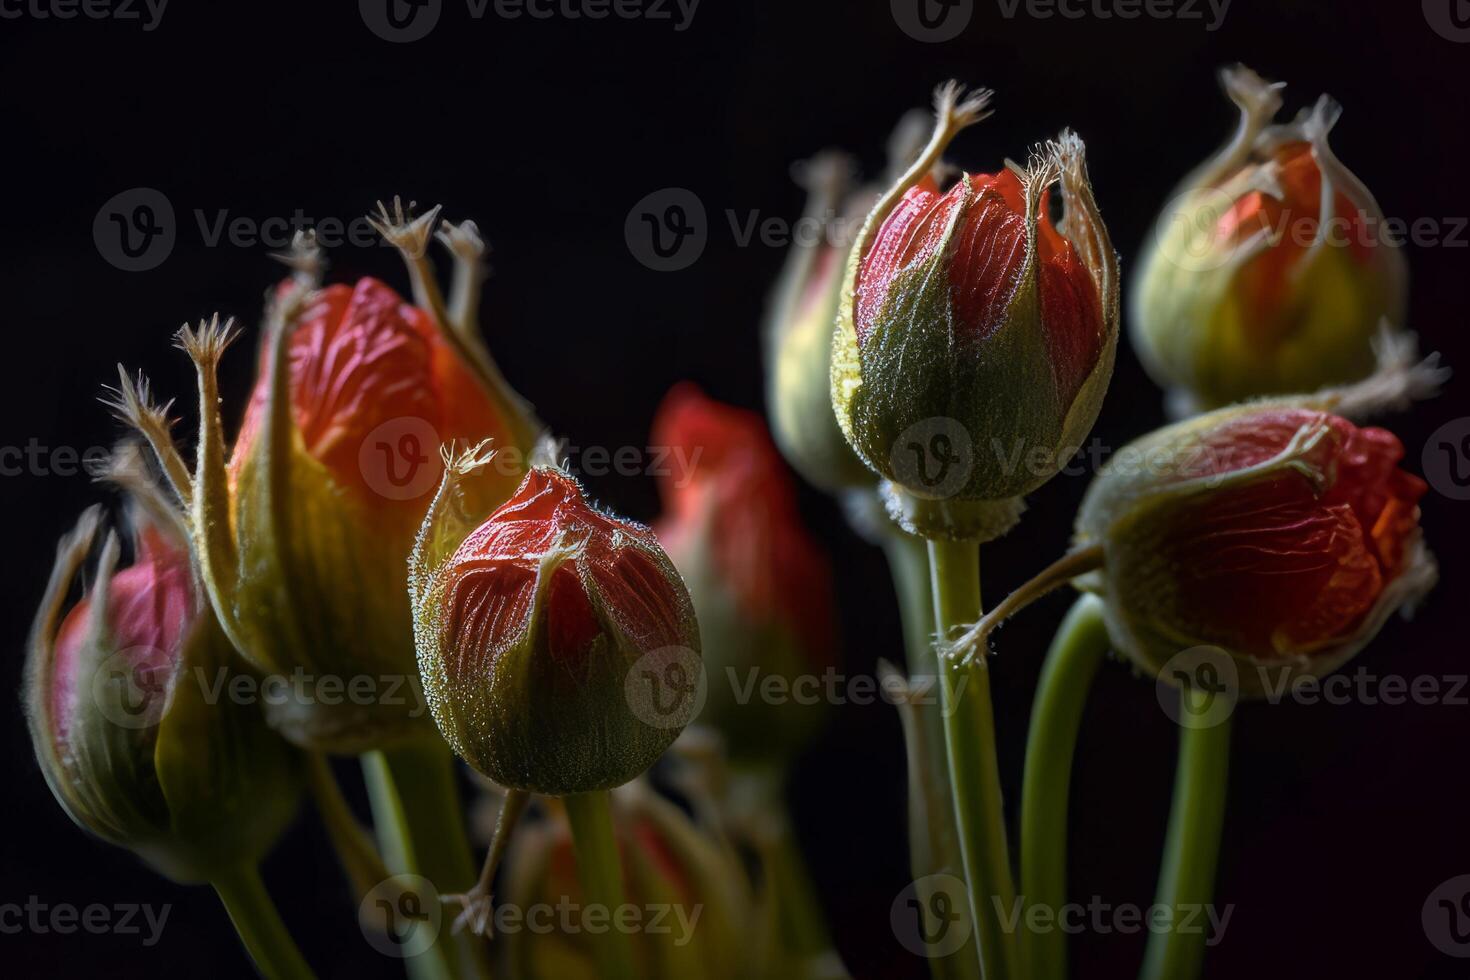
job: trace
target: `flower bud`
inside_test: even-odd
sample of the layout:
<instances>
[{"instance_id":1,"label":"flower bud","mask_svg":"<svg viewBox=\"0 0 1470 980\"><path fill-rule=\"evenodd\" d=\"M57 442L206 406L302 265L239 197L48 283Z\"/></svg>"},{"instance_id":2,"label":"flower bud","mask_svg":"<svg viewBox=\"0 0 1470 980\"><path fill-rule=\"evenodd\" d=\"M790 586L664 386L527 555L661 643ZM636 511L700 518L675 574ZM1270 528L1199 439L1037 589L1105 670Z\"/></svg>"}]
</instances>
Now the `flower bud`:
<instances>
[{"instance_id":1,"label":"flower bud","mask_svg":"<svg viewBox=\"0 0 1470 980\"><path fill-rule=\"evenodd\" d=\"M377 279L316 289L308 272L281 286L271 307L259 378L228 465L217 410L216 368L234 333L216 322L181 331L180 344L197 364L201 399L201 446L192 507L205 584L222 625L246 658L264 673L303 677L313 686L286 704L271 705L271 721L295 743L324 751L353 753L432 733L417 687L405 562L443 470L437 447L443 442L492 440L501 451L496 465L462 481L461 490L487 508L505 499L523 475L534 423L474 335L472 293L450 311L427 276L423 248L438 209L413 222L383 220L379 226L405 253L421 303L412 306ZM317 694L316 683L348 684L369 677L384 696L368 699ZM478 278L464 227L440 234L456 252L459 279Z\"/></svg>"},{"instance_id":2,"label":"flower bud","mask_svg":"<svg viewBox=\"0 0 1470 980\"><path fill-rule=\"evenodd\" d=\"M1434 584L1435 564L1422 542L1417 503L1427 486L1398 467L1404 449L1394 434L1380 428L1361 428L1308 402L1282 400L1225 409L1164 428L1126 447L1101 471L1087 493L1077 520L1076 549L1096 554L1101 566L1078 582L1104 599L1110 636L1117 648L1153 675L1181 650L1207 645L1221 648L1237 662L1241 694L1252 697L1299 677L1329 674L1364 647L1394 610L1411 605Z\"/></svg>"},{"instance_id":3,"label":"flower bud","mask_svg":"<svg viewBox=\"0 0 1470 980\"><path fill-rule=\"evenodd\" d=\"M702 627L704 661L712 681L701 719L721 730L736 761L790 759L821 723L824 711L797 695L799 678L812 678L835 666L835 613L829 563L800 520L794 487L759 416L712 400L690 383L671 389L654 422L652 442L691 462L689 472L666 472L659 482L665 512L656 527L657 535L688 585ZM768 676L786 678L791 694L774 700L740 694L753 684L760 686Z\"/></svg>"},{"instance_id":4,"label":"flower bud","mask_svg":"<svg viewBox=\"0 0 1470 980\"><path fill-rule=\"evenodd\" d=\"M815 242L794 241L769 311L765 331L767 351L767 402L773 433L782 453L809 483L829 492L873 484L874 477L849 446L832 412L830 388L831 336L840 298L842 275L851 243L841 239L842 222L833 219L845 190L850 162L838 155L822 155L807 163L801 171L809 200L803 220L822 227L822 239ZM864 211L872 203L860 195Z\"/></svg>"},{"instance_id":5,"label":"flower bud","mask_svg":"<svg viewBox=\"0 0 1470 980\"><path fill-rule=\"evenodd\" d=\"M1131 326L1136 349L1153 378L1171 391L1171 406L1180 411L1207 409L1254 396L1314 390L1363 378L1374 366L1371 341L1381 322L1401 326L1406 310L1407 273L1403 254L1387 234L1383 214L1369 191L1333 154L1327 139L1341 108L1326 96L1288 125L1271 125L1281 105L1281 84L1268 83L1241 65L1221 72L1222 86L1241 111L1239 127L1227 146L1183 182L1157 223L1152 243L1132 283Z\"/></svg>"},{"instance_id":6,"label":"flower bud","mask_svg":"<svg viewBox=\"0 0 1470 980\"><path fill-rule=\"evenodd\" d=\"M415 618L419 668L435 723L452 748L474 768L503 787L562 796L620 786L651 766L693 715L700 671L698 626L686 588L649 529L593 509L572 477L552 467L534 466L513 496L476 526L474 509L466 506L461 482L486 460L470 456L452 463L426 520L411 562L410 586Z\"/></svg>"},{"instance_id":7,"label":"flower bud","mask_svg":"<svg viewBox=\"0 0 1470 980\"><path fill-rule=\"evenodd\" d=\"M295 812L300 786L295 754L266 724L258 706L219 696L230 686L233 651L197 591L186 546L163 528L140 519L132 565L118 570L119 542L108 534L93 587L65 613L66 595L95 538L100 514L94 507L59 545L57 562L33 628L26 668L26 704L34 750L51 790L74 823L106 840L135 852L161 873L180 882L210 881L220 871L254 863L272 846Z\"/></svg>"},{"instance_id":8,"label":"flower bud","mask_svg":"<svg viewBox=\"0 0 1470 980\"><path fill-rule=\"evenodd\" d=\"M614 827L624 868L625 902L636 911L636 920L629 919L636 975L653 980L681 980L688 977L731 980L755 974L755 950L748 936L756 924L744 873L732 852L718 846L679 809L638 781L613 794ZM587 923L592 911L584 904L571 835L564 820L553 818L519 829L509 860L507 906L528 915L561 908L568 917L549 929L505 929L509 975L530 980L594 980L598 975ZM616 910L606 910L608 922L617 922Z\"/></svg>"},{"instance_id":9,"label":"flower bud","mask_svg":"<svg viewBox=\"0 0 1470 980\"><path fill-rule=\"evenodd\" d=\"M865 463L910 498L972 504L946 516L950 526L926 529L915 512L898 515L924 535L991 538L1007 529L1019 512L1018 498L1052 478L1091 428L1111 374L1117 331L1117 261L1094 204L1079 139L1069 131L1038 154L1028 168L962 177L945 191L932 171L953 135L983 116L988 93L957 105L958 88L948 85L937 94L938 125L919 161L879 200L849 260L833 347L832 390L834 410L845 435ZM1065 218L1054 225L1049 212L1049 187L1059 183Z\"/></svg>"}]
</instances>

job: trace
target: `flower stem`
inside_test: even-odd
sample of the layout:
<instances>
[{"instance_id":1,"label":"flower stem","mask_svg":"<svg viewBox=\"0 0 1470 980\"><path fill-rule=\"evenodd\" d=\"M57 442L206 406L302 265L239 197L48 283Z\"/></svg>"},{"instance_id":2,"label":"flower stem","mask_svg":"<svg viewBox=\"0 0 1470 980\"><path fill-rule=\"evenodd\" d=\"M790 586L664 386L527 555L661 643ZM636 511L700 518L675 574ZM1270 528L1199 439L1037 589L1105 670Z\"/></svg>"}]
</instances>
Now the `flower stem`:
<instances>
[{"instance_id":1,"label":"flower stem","mask_svg":"<svg viewBox=\"0 0 1470 980\"><path fill-rule=\"evenodd\" d=\"M269 980L308 980L315 976L285 926L255 867L246 865L218 875L211 883L220 897L241 940L258 970Z\"/></svg>"},{"instance_id":2,"label":"flower stem","mask_svg":"<svg viewBox=\"0 0 1470 980\"><path fill-rule=\"evenodd\" d=\"M317 809L342 868L360 901L390 875L371 837L351 811L326 758L319 752L306 752L306 767L308 785Z\"/></svg>"},{"instance_id":3,"label":"flower stem","mask_svg":"<svg viewBox=\"0 0 1470 980\"><path fill-rule=\"evenodd\" d=\"M985 657L977 657L964 666L949 657L941 646L936 646L947 755L961 854L984 980L1004 980L1021 976L1016 938L1003 927L1003 916L1015 911L1015 889L1009 863L988 671ZM951 636L955 630L975 621L981 616L978 543L931 538L928 544L936 620L941 638Z\"/></svg>"},{"instance_id":4,"label":"flower stem","mask_svg":"<svg viewBox=\"0 0 1470 980\"><path fill-rule=\"evenodd\" d=\"M910 857L911 872L916 880L937 874L964 875L950 789L943 714L929 698L917 698L906 705L904 733L907 743ZM898 598L911 691L917 691L930 677L934 667L933 647L935 636L934 606L925 540L894 529L882 541ZM937 980L979 980L979 962L973 950L962 947L952 955L929 958L930 974Z\"/></svg>"},{"instance_id":5,"label":"flower stem","mask_svg":"<svg viewBox=\"0 0 1470 980\"><path fill-rule=\"evenodd\" d=\"M600 906L607 910L609 921L616 921L617 909L624 903L621 859L613 827L609 793L603 790L566 796L564 802L571 827L578 870L585 906ZM631 939L625 932L610 928L594 938L594 952L601 980L634 980Z\"/></svg>"},{"instance_id":6,"label":"flower stem","mask_svg":"<svg viewBox=\"0 0 1470 980\"><path fill-rule=\"evenodd\" d=\"M1069 786L1073 757L1088 690L1110 646L1102 614L1102 602L1093 595L1079 597L1059 628L1046 658L1036 692L1028 738L1022 796L1020 858L1022 892L1027 905L1048 909L1054 922L1066 901L1067 822ZM1061 979L1068 975L1067 936L1060 929L1041 932L1025 931L1022 936L1024 959L1032 976Z\"/></svg>"},{"instance_id":7,"label":"flower stem","mask_svg":"<svg viewBox=\"0 0 1470 980\"><path fill-rule=\"evenodd\" d=\"M477 870L464 829L452 755L446 744L426 740L364 754L363 766L385 863L392 872L418 874L428 879L441 894L468 892L477 880ZM489 961L484 939L468 931L453 935L443 934L428 953L405 961L411 972L420 977L489 978Z\"/></svg>"},{"instance_id":8,"label":"flower stem","mask_svg":"<svg viewBox=\"0 0 1470 980\"><path fill-rule=\"evenodd\" d=\"M1155 902L1170 909L1177 924L1184 909L1201 908L1212 901L1224 819L1229 763L1230 722L1228 715L1223 722L1201 727L1181 726L1179 751L1171 812ZM1201 974L1206 935L1202 928L1185 933L1175 930L1150 934L1140 980L1190 980ZM1181 699L1210 697L1204 693L1188 689L1180 690Z\"/></svg>"}]
</instances>

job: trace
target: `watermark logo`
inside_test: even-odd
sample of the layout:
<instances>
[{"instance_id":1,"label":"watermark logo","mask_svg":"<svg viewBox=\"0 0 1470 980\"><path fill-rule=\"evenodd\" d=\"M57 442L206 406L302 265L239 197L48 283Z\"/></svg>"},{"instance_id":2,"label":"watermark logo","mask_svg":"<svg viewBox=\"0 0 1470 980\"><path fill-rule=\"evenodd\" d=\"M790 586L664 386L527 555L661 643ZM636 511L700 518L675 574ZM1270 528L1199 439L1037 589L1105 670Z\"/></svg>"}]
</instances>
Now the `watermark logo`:
<instances>
[{"instance_id":1,"label":"watermark logo","mask_svg":"<svg viewBox=\"0 0 1470 980\"><path fill-rule=\"evenodd\" d=\"M393 43L407 43L423 39L437 26L442 10L442 0L359 0L359 12L364 23L372 33L381 39Z\"/></svg>"},{"instance_id":2,"label":"watermark logo","mask_svg":"<svg viewBox=\"0 0 1470 980\"><path fill-rule=\"evenodd\" d=\"M968 26L973 16L974 0L890 0L890 8L893 19L904 33L915 40L927 43L941 43L958 37Z\"/></svg>"},{"instance_id":3,"label":"watermark logo","mask_svg":"<svg viewBox=\"0 0 1470 980\"><path fill-rule=\"evenodd\" d=\"M697 195L685 188L671 187L654 191L640 199L630 210L625 220L624 235L629 252L645 267L658 272L678 271L687 268L700 258L708 242L708 222L704 205Z\"/></svg>"},{"instance_id":4,"label":"watermark logo","mask_svg":"<svg viewBox=\"0 0 1470 980\"><path fill-rule=\"evenodd\" d=\"M1426 480L1441 494L1453 500L1470 500L1470 417L1461 417L1442 424L1429 438L1424 447L1421 461Z\"/></svg>"},{"instance_id":5,"label":"watermark logo","mask_svg":"<svg viewBox=\"0 0 1470 980\"><path fill-rule=\"evenodd\" d=\"M1099 935L1148 933L1159 934L1202 935L1205 947L1214 947L1222 941L1234 912L1234 906L1193 903L1139 905L1132 903L1111 903L1095 895L1086 904L1075 902L1054 906L1043 903L1027 903L1023 897L1014 898L1008 909L999 896L991 896L991 901L1003 931L1010 934L1021 932L1044 934L1058 932L1073 935L1089 932Z\"/></svg>"},{"instance_id":6,"label":"watermark logo","mask_svg":"<svg viewBox=\"0 0 1470 980\"><path fill-rule=\"evenodd\" d=\"M360 904L358 918L360 929L370 945L379 952L390 957L402 959L415 957L429 950L439 935L442 924L442 904L439 894L428 879L414 874L399 874L384 880L367 893Z\"/></svg>"},{"instance_id":7,"label":"watermark logo","mask_svg":"<svg viewBox=\"0 0 1470 980\"><path fill-rule=\"evenodd\" d=\"M1229 719L1239 699L1240 685L1237 665L1227 652L1218 647L1205 645L1184 650L1167 660L1156 679L1156 696L1164 712L1181 727L1192 729L1210 728L1223 723Z\"/></svg>"},{"instance_id":8,"label":"watermark logo","mask_svg":"<svg viewBox=\"0 0 1470 980\"><path fill-rule=\"evenodd\" d=\"M973 923L965 883L954 875L934 874L916 880L900 892L890 907L890 924L899 943L914 955L929 958L945 957L961 949L970 938Z\"/></svg>"},{"instance_id":9,"label":"watermark logo","mask_svg":"<svg viewBox=\"0 0 1470 980\"><path fill-rule=\"evenodd\" d=\"M895 442L889 460L894 481L913 494L925 499L938 500L952 497L965 487L973 470L974 458L972 441L966 428L954 418L935 417L922 420L906 428Z\"/></svg>"},{"instance_id":10,"label":"watermark logo","mask_svg":"<svg viewBox=\"0 0 1470 980\"><path fill-rule=\"evenodd\" d=\"M1421 921L1426 936L1437 949L1449 956L1459 958L1470 958L1470 873L1454 877L1442 883L1432 891L1425 901L1421 911Z\"/></svg>"},{"instance_id":11,"label":"watermark logo","mask_svg":"<svg viewBox=\"0 0 1470 980\"><path fill-rule=\"evenodd\" d=\"M131 730L142 730L154 727L159 723L168 703L168 693L173 674L173 667L161 651L151 647L130 647L111 654L99 663L91 678L91 692L94 703L103 716L118 727Z\"/></svg>"},{"instance_id":12,"label":"watermark logo","mask_svg":"<svg viewBox=\"0 0 1470 980\"><path fill-rule=\"evenodd\" d=\"M101 206L93 221L93 239L100 255L114 267L128 272L147 271L160 265L172 251L177 237L177 228L172 204L162 192L148 187L135 187L116 194Z\"/></svg>"},{"instance_id":13,"label":"watermark logo","mask_svg":"<svg viewBox=\"0 0 1470 980\"><path fill-rule=\"evenodd\" d=\"M524 19L535 21L566 20L572 21L617 19L672 23L674 32L681 33L691 26L701 0L465 0L465 14L472 21L482 21L488 14L499 20L514 21ZM375 36L391 43L406 43L421 40L435 29L443 11L443 0L359 0L359 13L364 23Z\"/></svg>"},{"instance_id":14,"label":"watermark logo","mask_svg":"<svg viewBox=\"0 0 1470 980\"><path fill-rule=\"evenodd\" d=\"M0 20L13 20L28 18L41 21L54 20L71 20L80 16L90 20L112 20L124 22L138 22L144 32L151 32L159 26L169 0L0 0Z\"/></svg>"},{"instance_id":15,"label":"watermark logo","mask_svg":"<svg viewBox=\"0 0 1470 980\"><path fill-rule=\"evenodd\" d=\"M153 947L158 943L172 908L171 904L156 906L144 903L89 904L81 907L68 903L53 904L41 901L37 895L30 895L24 904L13 902L0 904L0 935L12 935L20 933L70 935L79 931L92 935L140 936L143 947Z\"/></svg>"},{"instance_id":16,"label":"watermark logo","mask_svg":"<svg viewBox=\"0 0 1470 980\"><path fill-rule=\"evenodd\" d=\"M359 468L368 486L379 495L392 500L413 500L432 492L438 484L443 469L439 453L440 440L437 431L427 420L417 417L399 417L384 422L373 429L360 444L358 460Z\"/></svg>"},{"instance_id":17,"label":"watermark logo","mask_svg":"<svg viewBox=\"0 0 1470 980\"><path fill-rule=\"evenodd\" d=\"M1006 20L1014 19L1020 11L1031 19L1046 20L1055 17L1070 20L1090 19L1103 20L1132 20L1143 18L1159 20L1204 21L1206 32L1215 32L1223 24L1232 0L997 0L1001 14Z\"/></svg>"},{"instance_id":18,"label":"watermark logo","mask_svg":"<svg viewBox=\"0 0 1470 980\"><path fill-rule=\"evenodd\" d=\"M1447 40L1458 43L1470 42L1470 0L1422 0L1423 14L1430 27L1438 34Z\"/></svg>"},{"instance_id":19,"label":"watermark logo","mask_svg":"<svg viewBox=\"0 0 1470 980\"><path fill-rule=\"evenodd\" d=\"M680 646L668 646L649 651L632 664L625 676L624 694L632 714L651 727L665 729L683 728L700 713L708 696L708 681L702 658L691 649Z\"/></svg>"}]
</instances>

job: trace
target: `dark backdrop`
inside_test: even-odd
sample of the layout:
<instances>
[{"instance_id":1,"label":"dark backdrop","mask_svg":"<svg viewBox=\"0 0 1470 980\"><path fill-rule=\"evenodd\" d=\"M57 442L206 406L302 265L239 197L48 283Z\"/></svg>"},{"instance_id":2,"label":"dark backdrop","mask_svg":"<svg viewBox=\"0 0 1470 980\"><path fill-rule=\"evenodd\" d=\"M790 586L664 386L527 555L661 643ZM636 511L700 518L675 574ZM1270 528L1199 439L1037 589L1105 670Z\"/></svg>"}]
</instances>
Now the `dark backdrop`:
<instances>
[{"instance_id":1,"label":"dark backdrop","mask_svg":"<svg viewBox=\"0 0 1470 980\"><path fill-rule=\"evenodd\" d=\"M763 393L757 322L783 250L736 240L725 215L795 218L802 203L787 166L827 145L854 149L872 171L891 122L948 76L997 88L997 115L959 140L952 156L973 169L990 169L1069 124L1086 138L1099 203L1127 264L1174 181L1225 138L1234 116L1212 79L1216 66L1238 59L1290 83L1291 109L1328 90L1347 107L1333 144L1393 217L1450 220L1466 214L1466 46L1437 33L1419 4L1236 0L1217 31L1197 19L1006 18L999 0L979 0L958 39L924 44L900 30L887 2L703 2L685 31L669 20L471 19L460 0L446 0L438 27L417 43L389 43L370 33L354 4L175 3L151 31L136 21L10 17L0 20L0 103L5 326L0 444L81 449L110 442L119 432L94 399L118 360L148 369L163 392L191 401L192 376L168 337L182 321L219 310L255 323L263 287L279 273L261 246L208 245L194 216L355 218L377 197L399 193L478 220L495 249L482 322L509 377L556 429L582 445L643 445L654 406L671 383L689 377L728 401L758 408ZM1437 884L1470 870L1465 828L1467 707L1351 704L1240 709L1218 901L1235 905L1225 942L1209 956L1209 976L1465 976L1463 965L1434 950L1420 924L1421 905ZM125 854L87 839L62 816L35 767L20 713L11 707L1 740L0 901L174 903L162 943L144 949L136 936L0 935L5 973L130 975L243 973L243 959L211 893L168 885ZM861 978L923 975L889 930L888 905L905 883L902 749L891 708L849 706L799 769L794 789L800 829L844 956ZM1168 802L1176 731L1145 684L1115 663L1103 672L1088 708L1074 789L1073 894L1147 904ZM5 519L4 603L12 654L3 677L17 684L24 636L60 534L99 491L57 458L0 480ZM302 820L265 868L310 957L328 976L387 975L395 967L362 944L320 830ZM1412 629L1394 621L1356 664L1376 674L1463 676L1464 508L1432 491L1422 509L1445 579ZM848 669L862 673L900 648L885 568L877 553L854 540L829 502L809 492L804 511L837 562ZM624 243L624 217L643 195L673 185L695 191L709 213L708 245L699 260L677 273L646 269ZM994 674L1005 776L1015 798L1027 715L1041 651L1068 599L1056 596L1008 628ZM1454 364L1470 364L1465 337L1466 235L1457 244L1410 248L1413 325ZM985 551L984 586L994 599L1063 549L1085 479L1061 477L1035 494L1023 528ZM174 208L177 242L151 271L120 271L94 245L93 218L111 196L137 186L158 189ZM1161 422L1160 397L1125 344L1096 435L1113 447ZM1134 971L1143 937L1087 934L1074 941L1079 976L1122 977ZM1430 432L1467 411L1463 385L1395 422L1415 470ZM643 520L656 514L652 480L612 477L589 481L605 502ZM405 285L389 249L347 246L331 254L336 276L376 273ZM250 358L239 352L226 360L225 399L238 407L249 384Z\"/></svg>"}]
</instances>

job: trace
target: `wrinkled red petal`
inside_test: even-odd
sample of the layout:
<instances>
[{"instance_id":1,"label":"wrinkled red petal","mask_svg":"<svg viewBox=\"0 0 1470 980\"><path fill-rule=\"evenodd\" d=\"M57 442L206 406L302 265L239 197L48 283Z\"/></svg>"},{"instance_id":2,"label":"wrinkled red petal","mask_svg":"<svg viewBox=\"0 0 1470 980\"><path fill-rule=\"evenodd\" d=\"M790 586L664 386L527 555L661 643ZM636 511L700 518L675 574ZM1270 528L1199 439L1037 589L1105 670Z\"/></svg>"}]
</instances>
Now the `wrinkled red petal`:
<instances>
[{"instance_id":1,"label":"wrinkled red petal","mask_svg":"<svg viewBox=\"0 0 1470 980\"><path fill-rule=\"evenodd\" d=\"M639 649L649 650L681 643L682 627L675 588L652 558L637 547L654 543L650 530L609 516L588 505L575 481L557 472L533 468L512 497L465 538L448 562L449 585L446 592L448 647L456 658L448 667L453 676L465 676L488 671L498 653L519 640L530 626L543 558L552 548L566 549L558 564L550 568L543 608L548 656L571 669L584 662L604 630L602 616L610 616Z\"/></svg>"},{"instance_id":2,"label":"wrinkled red petal","mask_svg":"<svg viewBox=\"0 0 1470 980\"><path fill-rule=\"evenodd\" d=\"M360 490L366 500L422 510L421 500L393 501L373 491L359 462L364 440L383 424L398 420L424 420L441 442L504 438L504 426L482 384L442 337L427 313L403 301L390 287L375 279L363 278L355 286L333 285L318 291L289 341L291 396L294 420L307 450L343 484ZM246 457L263 420L269 382L263 350L260 375L231 463L238 468ZM420 446L429 466L440 467L436 446Z\"/></svg>"},{"instance_id":3,"label":"wrinkled red petal","mask_svg":"<svg viewBox=\"0 0 1470 980\"><path fill-rule=\"evenodd\" d=\"M1267 661L1351 632L1375 603L1382 586L1382 576L1356 514L1346 505L1325 506L1314 495L1308 480L1294 473L1276 479L1206 495L1197 504L1183 509L1159 541L1160 557L1175 577L1177 608L1189 621L1175 624L1194 636Z\"/></svg>"},{"instance_id":4,"label":"wrinkled red petal","mask_svg":"<svg viewBox=\"0 0 1470 980\"><path fill-rule=\"evenodd\" d=\"M1028 257L1024 186L1014 171L1006 170L994 175L977 174L968 179L973 200L952 241L953 251L946 267L957 339L968 356L977 356L985 340L1002 325L1022 279ZM1073 247L1053 226L1045 198L1037 221L1036 261L1041 323L1049 347L1054 381L1061 405L1069 405L1099 359L1104 339L1104 325L1097 285ZM855 322L859 346L866 342L899 272L931 258L965 192L959 183L941 196L932 178L926 178L907 193L882 224L861 264L856 291Z\"/></svg>"},{"instance_id":5,"label":"wrinkled red petal","mask_svg":"<svg viewBox=\"0 0 1470 980\"><path fill-rule=\"evenodd\" d=\"M1309 648L1351 632L1375 603L1385 583L1401 570L1407 543L1418 527L1417 503L1426 489L1423 481L1397 468L1404 449L1394 434L1379 428L1359 428L1339 417L1303 409L1272 407L1237 416L1209 430L1173 480L1226 475L1269 461L1283 452L1302 428L1325 424L1329 432L1307 453L1313 466L1327 474L1330 484L1320 492L1304 474L1289 471L1267 481L1202 493L1200 505L1185 508L1165 542L1165 561L1179 563L1180 609L1199 619L1205 637L1259 656L1273 656L1283 650Z\"/></svg>"}]
</instances>

